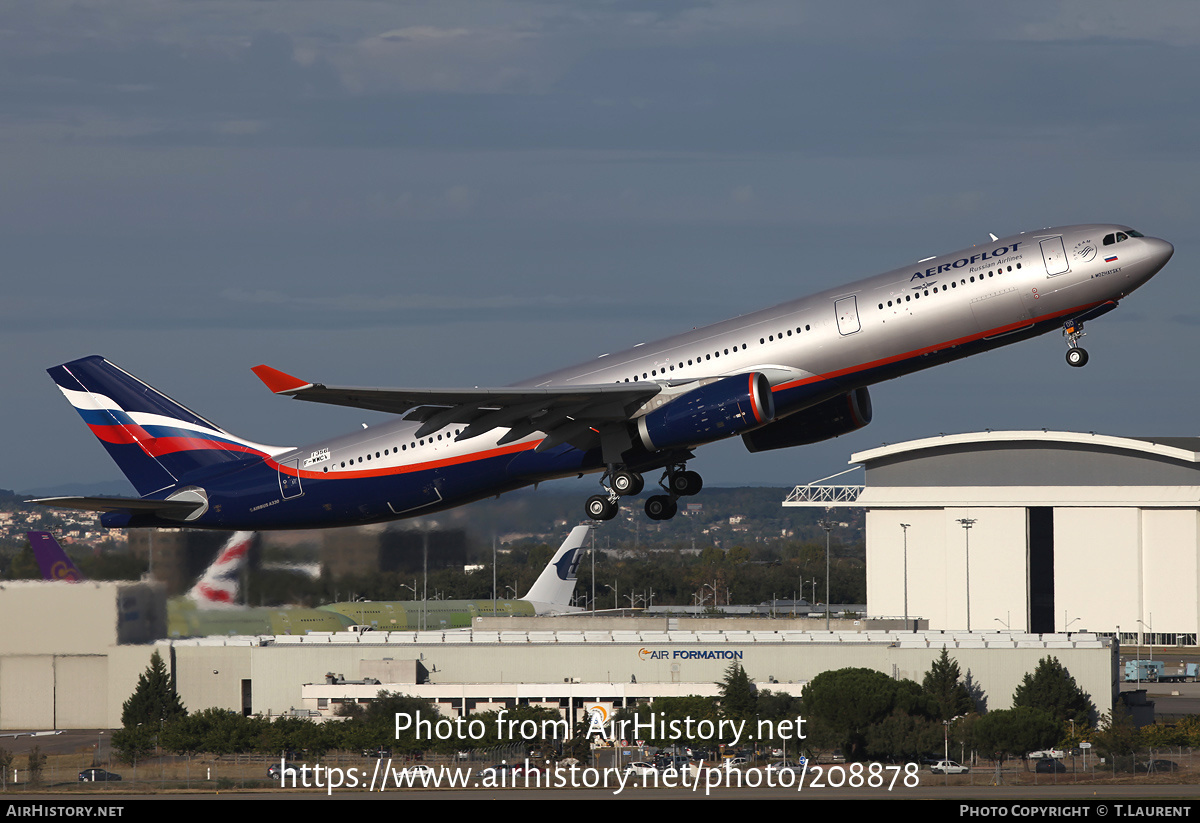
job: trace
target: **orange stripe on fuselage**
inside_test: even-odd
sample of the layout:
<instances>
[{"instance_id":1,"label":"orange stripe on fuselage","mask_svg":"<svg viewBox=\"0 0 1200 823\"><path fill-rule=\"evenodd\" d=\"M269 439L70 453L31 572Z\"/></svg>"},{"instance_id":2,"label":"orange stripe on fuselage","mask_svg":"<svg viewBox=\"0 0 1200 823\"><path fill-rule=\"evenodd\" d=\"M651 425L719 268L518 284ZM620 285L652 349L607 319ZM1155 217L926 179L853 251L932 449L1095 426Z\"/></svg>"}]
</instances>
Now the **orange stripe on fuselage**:
<instances>
[{"instance_id":1,"label":"orange stripe on fuselage","mask_svg":"<svg viewBox=\"0 0 1200 823\"><path fill-rule=\"evenodd\" d=\"M1076 312L1090 309L1110 301L1104 300L1049 314L1030 320L1009 324L979 333L862 364L782 384L772 387L773 392L834 378L893 363L1000 334L1025 328L1038 323L1064 316Z\"/></svg>"},{"instance_id":2,"label":"orange stripe on fuselage","mask_svg":"<svg viewBox=\"0 0 1200 823\"><path fill-rule=\"evenodd\" d=\"M314 479L330 479L336 477L340 479L358 479L411 473L430 470L453 465L457 465L530 450L536 447L540 441L527 443L519 443L475 453L417 463L371 469L340 470L327 472L298 469L283 465L269 457L265 462L281 472L293 476Z\"/></svg>"}]
</instances>

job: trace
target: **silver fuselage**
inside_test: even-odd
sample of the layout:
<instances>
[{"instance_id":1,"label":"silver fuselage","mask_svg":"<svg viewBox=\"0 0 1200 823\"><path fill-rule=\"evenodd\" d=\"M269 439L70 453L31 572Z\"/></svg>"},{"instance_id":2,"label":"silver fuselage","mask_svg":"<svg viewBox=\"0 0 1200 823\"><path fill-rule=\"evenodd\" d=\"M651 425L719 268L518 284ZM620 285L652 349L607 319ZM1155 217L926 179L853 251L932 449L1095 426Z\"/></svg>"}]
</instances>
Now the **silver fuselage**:
<instances>
[{"instance_id":1,"label":"silver fuselage","mask_svg":"<svg viewBox=\"0 0 1200 823\"><path fill-rule=\"evenodd\" d=\"M795 387L830 387L803 395L817 399L926 368L947 360L1004 345L1059 327L1063 321L1090 308L1123 298L1157 273L1170 258L1174 247L1159 238L1137 237L1103 246L1105 236L1131 231L1125 226L1101 224L1052 228L1014 235L905 265L882 274L657 341L641 344L522 382L520 386L560 387L650 380L664 385L664 391L642 409L649 412L703 380L761 370L768 377L777 396ZM417 423L397 421L275 455L280 462L329 448L331 465L369 453L376 469L404 466L420 471L420 464L472 458L495 450L504 428L470 440L455 441L454 428L416 439ZM536 434L503 448L528 447L541 438ZM804 400L780 410L784 416L803 407Z\"/></svg>"}]
</instances>

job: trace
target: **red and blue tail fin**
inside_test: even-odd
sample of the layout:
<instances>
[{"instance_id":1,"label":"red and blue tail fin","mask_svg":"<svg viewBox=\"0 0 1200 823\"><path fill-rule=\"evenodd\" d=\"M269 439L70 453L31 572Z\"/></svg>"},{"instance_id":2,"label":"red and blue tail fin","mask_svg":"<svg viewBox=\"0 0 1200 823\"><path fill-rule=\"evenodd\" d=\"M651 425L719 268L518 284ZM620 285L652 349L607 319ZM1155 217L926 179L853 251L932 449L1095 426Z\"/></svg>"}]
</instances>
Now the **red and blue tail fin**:
<instances>
[{"instance_id":1,"label":"red and blue tail fin","mask_svg":"<svg viewBox=\"0 0 1200 823\"><path fill-rule=\"evenodd\" d=\"M198 608L206 609L237 606L239 593L241 572L255 537L255 532L234 532L223 546L217 557L188 593L187 597L196 602Z\"/></svg>"},{"instance_id":2,"label":"red and blue tail fin","mask_svg":"<svg viewBox=\"0 0 1200 823\"><path fill-rule=\"evenodd\" d=\"M198 474L219 471L286 450L258 444L234 436L101 357L90 356L48 369L49 374L142 497L193 481Z\"/></svg>"}]
</instances>

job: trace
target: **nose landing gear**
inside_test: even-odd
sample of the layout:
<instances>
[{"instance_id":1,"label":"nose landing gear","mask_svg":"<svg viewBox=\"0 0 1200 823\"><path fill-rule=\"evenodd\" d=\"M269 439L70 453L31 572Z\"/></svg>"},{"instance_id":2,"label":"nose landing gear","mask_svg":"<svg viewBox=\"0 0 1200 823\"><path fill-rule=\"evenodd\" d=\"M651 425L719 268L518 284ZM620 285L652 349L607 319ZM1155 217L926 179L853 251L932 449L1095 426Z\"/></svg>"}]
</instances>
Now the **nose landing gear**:
<instances>
[{"instance_id":1,"label":"nose landing gear","mask_svg":"<svg viewBox=\"0 0 1200 823\"><path fill-rule=\"evenodd\" d=\"M1073 367L1082 367L1087 364L1089 357L1087 351L1078 345L1079 338L1085 336L1083 329L1083 323L1074 319L1065 321L1062 332L1069 347L1066 356L1067 363Z\"/></svg>"}]
</instances>

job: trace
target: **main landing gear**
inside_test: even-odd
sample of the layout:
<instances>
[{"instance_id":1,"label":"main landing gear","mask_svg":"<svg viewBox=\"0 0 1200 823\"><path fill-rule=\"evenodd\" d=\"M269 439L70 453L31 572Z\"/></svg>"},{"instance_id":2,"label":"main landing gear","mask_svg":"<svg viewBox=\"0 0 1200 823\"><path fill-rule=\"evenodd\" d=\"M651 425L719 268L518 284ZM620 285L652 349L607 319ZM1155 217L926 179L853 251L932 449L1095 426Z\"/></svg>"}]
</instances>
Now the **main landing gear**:
<instances>
[{"instance_id":1,"label":"main landing gear","mask_svg":"<svg viewBox=\"0 0 1200 823\"><path fill-rule=\"evenodd\" d=\"M1089 357L1087 351L1078 345L1078 339L1085 335L1083 328L1083 323L1073 320L1069 320L1064 323L1062 332L1069 347L1066 356L1067 363L1073 367L1082 367L1087 364Z\"/></svg>"},{"instance_id":2,"label":"main landing gear","mask_svg":"<svg viewBox=\"0 0 1200 823\"><path fill-rule=\"evenodd\" d=\"M621 497L637 495L644 489L643 476L626 468L610 467L600 480L604 493L590 497L585 506L587 517L601 521L613 519L619 511ZM674 517L678 510L677 499L681 496L695 495L702 489L703 481L699 473L685 470L685 464L678 464L668 467L660 481L660 486L669 494L653 495L646 500L645 509L647 516L653 520L666 520Z\"/></svg>"}]
</instances>

